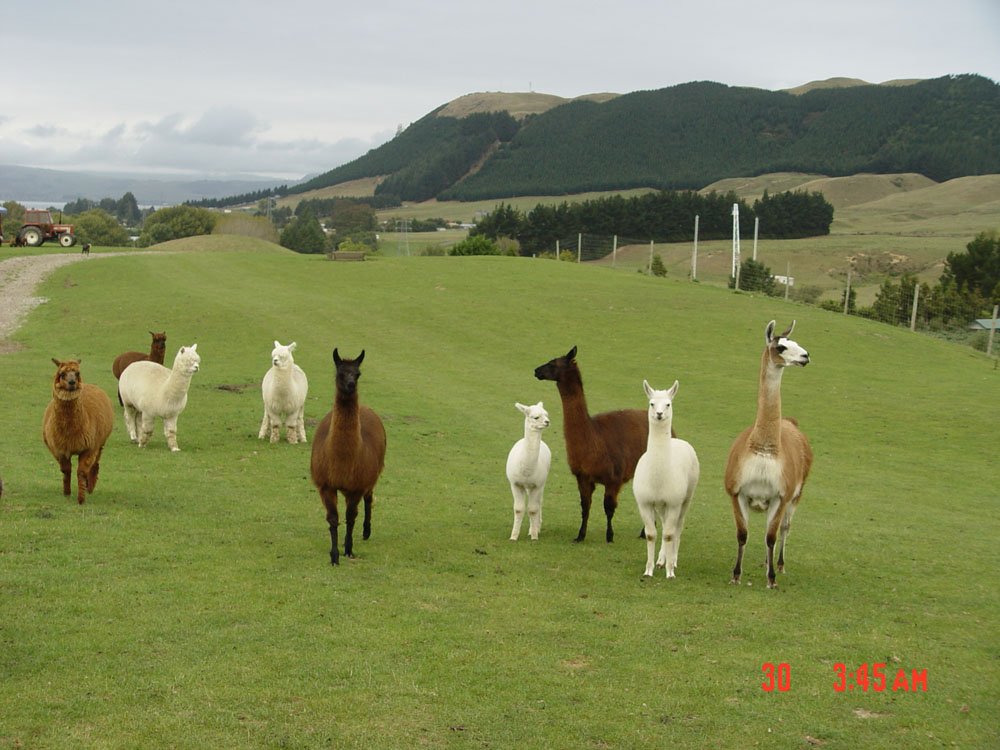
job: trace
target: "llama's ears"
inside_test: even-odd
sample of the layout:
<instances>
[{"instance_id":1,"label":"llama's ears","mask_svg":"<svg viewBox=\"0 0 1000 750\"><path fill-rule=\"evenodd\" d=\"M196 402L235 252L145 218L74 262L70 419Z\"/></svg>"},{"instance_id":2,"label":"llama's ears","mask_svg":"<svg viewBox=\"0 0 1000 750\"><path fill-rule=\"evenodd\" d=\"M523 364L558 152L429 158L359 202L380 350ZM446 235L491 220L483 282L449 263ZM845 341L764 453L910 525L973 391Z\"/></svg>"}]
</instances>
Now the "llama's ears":
<instances>
[{"instance_id":1,"label":"llama's ears","mask_svg":"<svg viewBox=\"0 0 1000 750\"><path fill-rule=\"evenodd\" d=\"M156 336L156 332L155 334L152 330L148 331L152 336Z\"/></svg>"},{"instance_id":2,"label":"llama's ears","mask_svg":"<svg viewBox=\"0 0 1000 750\"><path fill-rule=\"evenodd\" d=\"M577 353L577 347L575 344L567 354L566 357L567 360L574 360Z\"/></svg>"},{"instance_id":3,"label":"llama's ears","mask_svg":"<svg viewBox=\"0 0 1000 750\"><path fill-rule=\"evenodd\" d=\"M61 367L62 363L58 360L56 358L52 358L52 361L57 367Z\"/></svg>"},{"instance_id":4,"label":"llama's ears","mask_svg":"<svg viewBox=\"0 0 1000 750\"><path fill-rule=\"evenodd\" d=\"M643 381L643 389L648 399L652 397L653 390L645 378Z\"/></svg>"},{"instance_id":5,"label":"llama's ears","mask_svg":"<svg viewBox=\"0 0 1000 750\"><path fill-rule=\"evenodd\" d=\"M355 361L356 364L359 365L361 364L364 358L365 354L365 350L363 349L360 354Z\"/></svg>"},{"instance_id":6,"label":"llama's ears","mask_svg":"<svg viewBox=\"0 0 1000 750\"><path fill-rule=\"evenodd\" d=\"M679 381L675 380L674 384L668 391L668 396L672 402L679 388Z\"/></svg>"},{"instance_id":7,"label":"llama's ears","mask_svg":"<svg viewBox=\"0 0 1000 750\"><path fill-rule=\"evenodd\" d=\"M525 415L527 415L529 409L530 408L520 403L515 403L515 407Z\"/></svg>"},{"instance_id":8,"label":"llama's ears","mask_svg":"<svg viewBox=\"0 0 1000 750\"><path fill-rule=\"evenodd\" d=\"M297 345L294 341L289 344L287 348L288 348L289 352L293 352Z\"/></svg>"},{"instance_id":9,"label":"llama's ears","mask_svg":"<svg viewBox=\"0 0 1000 750\"><path fill-rule=\"evenodd\" d=\"M279 341L278 340L274 340L274 348L278 348L280 345Z\"/></svg>"},{"instance_id":10,"label":"llama's ears","mask_svg":"<svg viewBox=\"0 0 1000 750\"><path fill-rule=\"evenodd\" d=\"M779 335L779 338L788 338L794 329L796 321L794 319L788 329L786 329L783 333Z\"/></svg>"},{"instance_id":11,"label":"llama's ears","mask_svg":"<svg viewBox=\"0 0 1000 750\"><path fill-rule=\"evenodd\" d=\"M773 334L776 324L776 320L771 320L768 324L766 328L765 337L765 344L768 345L770 344L773 338Z\"/></svg>"},{"instance_id":12,"label":"llama's ears","mask_svg":"<svg viewBox=\"0 0 1000 750\"><path fill-rule=\"evenodd\" d=\"M334 363L338 366L343 361L339 355L337 348L336 347L333 351L332 355Z\"/></svg>"},{"instance_id":13,"label":"llama's ears","mask_svg":"<svg viewBox=\"0 0 1000 750\"><path fill-rule=\"evenodd\" d=\"M197 344L194 344L189 347L191 351L196 351L197 347Z\"/></svg>"}]
</instances>

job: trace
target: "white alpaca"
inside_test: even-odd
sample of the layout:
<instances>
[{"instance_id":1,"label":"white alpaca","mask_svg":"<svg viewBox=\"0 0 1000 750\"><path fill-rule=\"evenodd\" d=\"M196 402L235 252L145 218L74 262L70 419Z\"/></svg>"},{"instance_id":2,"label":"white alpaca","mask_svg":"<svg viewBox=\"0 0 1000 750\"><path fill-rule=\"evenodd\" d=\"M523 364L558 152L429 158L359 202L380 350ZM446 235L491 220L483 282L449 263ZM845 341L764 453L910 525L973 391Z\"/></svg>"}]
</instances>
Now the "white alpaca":
<instances>
[{"instance_id":1,"label":"white alpaca","mask_svg":"<svg viewBox=\"0 0 1000 750\"><path fill-rule=\"evenodd\" d=\"M195 344L188 347L181 347L175 357L172 370L152 361L141 361L130 364L122 373L119 383L119 391L123 402L125 418L130 440L144 447L152 434L155 418L162 418L165 438L171 451L179 451L176 438L177 417L185 409L191 377L199 370L200 357Z\"/></svg>"},{"instance_id":2,"label":"white alpaca","mask_svg":"<svg viewBox=\"0 0 1000 750\"><path fill-rule=\"evenodd\" d=\"M696 453L687 441L671 437L672 403L679 386L677 380L669 390L653 390L645 379L642 386L649 400L648 416L649 422L647 450L638 461L632 484L633 491L644 526L644 534L647 544L647 560L644 576L651 577L654 571L654 557L656 533L656 518L660 520L662 539L656 566L666 568L666 578L675 577L680 539L686 513L699 479L700 467Z\"/></svg>"},{"instance_id":3,"label":"white alpaca","mask_svg":"<svg viewBox=\"0 0 1000 750\"><path fill-rule=\"evenodd\" d=\"M526 406L519 403L514 404L525 416L524 437L516 442L509 453L506 465L506 475L510 483L514 502L514 520L510 540L517 541L526 509L529 517L529 535L532 540L538 540L542 519L542 504L544 487L551 463L551 450L541 439L541 433L550 424L548 414L540 401L534 406Z\"/></svg>"},{"instance_id":4,"label":"white alpaca","mask_svg":"<svg viewBox=\"0 0 1000 750\"><path fill-rule=\"evenodd\" d=\"M306 442L304 423L304 406L308 389L307 377L302 369L294 363L292 353L296 347L296 341L284 347L275 339L271 356L272 366L265 375L262 384L262 395L264 406L264 414L258 437L262 439L269 434L271 444L278 442L284 414L287 441L291 444Z\"/></svg>"}]
</instances>

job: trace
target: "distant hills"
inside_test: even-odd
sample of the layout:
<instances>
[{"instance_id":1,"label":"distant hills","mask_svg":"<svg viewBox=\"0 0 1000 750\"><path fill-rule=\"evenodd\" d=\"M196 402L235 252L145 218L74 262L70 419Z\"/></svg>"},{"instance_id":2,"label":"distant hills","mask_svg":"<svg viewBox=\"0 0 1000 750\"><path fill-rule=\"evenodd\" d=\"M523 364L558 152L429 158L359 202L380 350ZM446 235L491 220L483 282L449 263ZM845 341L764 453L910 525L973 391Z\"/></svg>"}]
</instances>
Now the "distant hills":
<instances>
[{"instance_id":1,"label":"distant hills","mask_svg":"<svg viewBox=\"0 0 1000 750\"><path fill-rule=\"evenodd\" d=\"M356 180L379 178L376 194L393 194L408 201L501 199L525 195L555 195L634 188L699 189L722 178L780 172L805 172L839 176L861 173L918 173L939 182L961 176L1000 173L1000 85L979 75L959 75L921 81L897 81L874 85L852 79L834 79L780 92L700 82L622 95L605 94L568 100L539 94L476 94L462 97L429 113L390 141L355 160L289 189L293 195Z\"/></svg>"}]
</instances>

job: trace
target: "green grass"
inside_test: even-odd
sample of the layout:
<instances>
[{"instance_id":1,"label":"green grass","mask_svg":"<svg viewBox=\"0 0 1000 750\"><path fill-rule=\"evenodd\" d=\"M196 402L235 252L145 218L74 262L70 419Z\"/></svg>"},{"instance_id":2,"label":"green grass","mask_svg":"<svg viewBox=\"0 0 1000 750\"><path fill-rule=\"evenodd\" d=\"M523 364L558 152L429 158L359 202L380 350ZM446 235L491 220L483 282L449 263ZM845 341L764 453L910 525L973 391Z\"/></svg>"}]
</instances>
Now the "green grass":
<instances>
[{"instance_id":1,"label":"green grass","mask_svg":"<svg viewBox=\"0 0 1000 750\"><path fill-rule=\"evenodd\" d=\"M964 348L868 321L702 285L616 273L600 267L511 258L383 258L363 263L333 263L241 239L213 237L173 243L199 252L97 259L60 268L37 292L51 300L33 312L15 336L23 350L0 357L0 466L5 486L0 515L0 747L62 748L749 747L995 746L998 742L996 507L999 497L994 445L1000 378L994 361ZM630 488L621 492L614 544L604 543L599 500L586 542L573 545L580 507L565 461L561 407L554 384L535 380L532 369L576 344L591 411L643 406L642 378L661 388L679 378L674 427L698 451L703 473L685 527L677 579L640 582L646 553ZM381 413L388 432L388 461L377 491L372 539L354 544L358 557L331 569L322 506L308 476L309 448L256 440L262 411L259 387L274 339L297 342L296 359L311 379L306 411L308 437L333 400L331 349L350 357L366 349L360 398ZM196 341L203 360L177 431L181 453L168 452L159 426L146 450L129 444L119 408L98 486L83 507L61 495L58 469L41 442L40 427L56 358L83 356L83 377L114 394L111 360L121 351L146 347L149 331L167 330L169 352ZM817 457L788 546L788 570L774 592L763 585L763 517L752 516L743 587L728 585L736 549L731 507L720 485L729 444L753 418L764 326L797 318L796 336L814 363L784 377L784 407L810 436ZM524 422L513 403L543 400L554 422L544 435L554 454L539 542L508 542L513 511L502 465ZM927 671L927 692L835 692L837 662ZM790 665L789 691L763 691L763 663Z\"/></svg>"}]
</instances>

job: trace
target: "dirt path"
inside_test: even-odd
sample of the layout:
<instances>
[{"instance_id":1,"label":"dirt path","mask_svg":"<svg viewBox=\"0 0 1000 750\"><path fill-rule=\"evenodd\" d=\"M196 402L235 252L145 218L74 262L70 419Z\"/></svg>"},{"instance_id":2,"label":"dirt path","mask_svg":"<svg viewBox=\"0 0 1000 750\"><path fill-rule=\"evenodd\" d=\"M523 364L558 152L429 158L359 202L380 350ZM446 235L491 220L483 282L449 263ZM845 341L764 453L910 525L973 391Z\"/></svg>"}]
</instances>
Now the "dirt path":
<instances>
[{"instance_id":1,"label":"dirt path","mask_svg":"<svg viewBox=\"0 0 1000 750\"><path fill-rule=\"evenodd\" d=\"M124 257L122 253L93 253L87 256L80 253L70 253L16 257L0 262L0 354L9 353L18 350L18 346L10 341L9 337L18 329L26 315L35 307L47 301L46 298L34 296L34 292L39 283L50 273L57 268L75 262L92 260L97 258Z\"/></svg>"}]
</instances>

